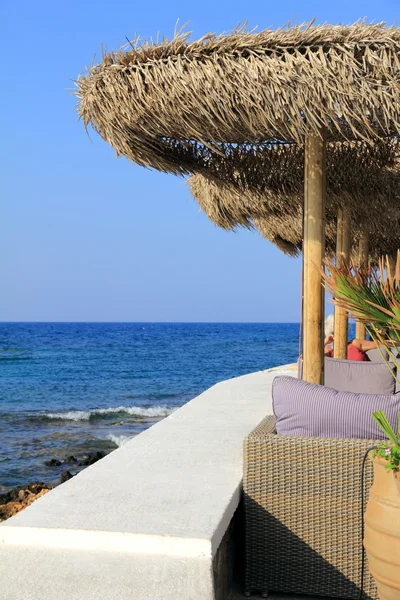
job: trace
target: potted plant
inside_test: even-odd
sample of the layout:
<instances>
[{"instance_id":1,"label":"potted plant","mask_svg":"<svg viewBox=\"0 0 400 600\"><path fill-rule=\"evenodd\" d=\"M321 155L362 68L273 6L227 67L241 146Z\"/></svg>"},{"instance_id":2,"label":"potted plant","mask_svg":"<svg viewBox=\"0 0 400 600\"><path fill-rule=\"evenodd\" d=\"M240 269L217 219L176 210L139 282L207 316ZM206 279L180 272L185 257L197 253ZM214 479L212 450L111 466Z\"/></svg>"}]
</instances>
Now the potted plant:
<instances>
[{"instance_id":1,"label":"potted plant","mask_svg":"<svg viewBox=\"0 0 400 600\"><path fill-rule=\"evenodd\" d=\"M372 454L372 458L374 466L374 482L371 489L365 516L365 526L364 545L368 558L370 570L377 584L380 600L399 600L400 596L400 411L398 422L398 430L396 434L382 411L377 411L372 415L378 425L388 438L388 442L382 442Z\"/></svg>"}]
</instances>

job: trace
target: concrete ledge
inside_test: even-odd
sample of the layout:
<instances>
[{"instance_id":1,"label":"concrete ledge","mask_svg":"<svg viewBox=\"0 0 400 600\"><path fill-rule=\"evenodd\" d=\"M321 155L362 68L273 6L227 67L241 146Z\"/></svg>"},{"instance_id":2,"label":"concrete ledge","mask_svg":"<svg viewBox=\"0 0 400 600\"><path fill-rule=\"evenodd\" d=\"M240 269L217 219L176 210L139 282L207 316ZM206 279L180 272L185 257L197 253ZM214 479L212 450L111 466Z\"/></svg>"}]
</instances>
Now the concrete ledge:
<instances>
[{"instance_id":1,"label":"concrete ledge","mask_svg":"<svg viewBox=\"0 0 400 600\"><path fill-rule=\"evenodd\" d=\"M189 595L182 588L186 583L160 593L160 598L189 598L205 600L214 598L212 560L239 504L242 478L242 443L245 436L264 416L271 413L271 388L274 377L279 374L295 374L295 366L288 366L256 373L219 383L100 461L38 500L22 512L0 525L0 577L3 589L7 589L16 575L15 570L6 567L11 550L24 564L24 581L35 580L37 596L32 596L21 579L18 600L63 598L49 590L46 563L52 564L59 555L59 574L75 561L74 555L87 557L92 574L102 568L102 562L120 560L138 564L136 573L160 568L178 576L182 566L181 559L190 571L193 588ZM114 598L157 598L142 583L143 595L122 595L125 578L119 580L115 573ZM100 584L101 578L99 573L99 583L93 579L93 589L97 589L97 598L107 598ZM39 567L45 573L39 582L33 574ZM209 580L206 593L203 580L206 572ZM43 556L43 565L34 558ZM75 598L92 597L82 593ZM3 596L8 600L15 597Z\"/></svg>"},{"instance_id":2,"label":"concrete ledge","mask_svg":"<svg viewBox=\"0 0 400 600\"><path fill-rule=\"evenodd\" d=\"M76 548L80 550L95 550L104 549L108 552L122 552L168 556L203 557L212 555L212 549L210 541L205 539L162 537L163 536L115 532L79 530L75 529L54 529L24 526L15 527L4 525L0 532L0 544L34 546L39 545L44 547L69 549Z\"/></svg>"},{"instance_id":3,"label":"concrete ledge","mask_svg":"<svg viewBox=\"0 0 400 600\"><path fill-rule=\"evenodd\" d=\"M202 558L191 559L165 558L158 556L143 556L101 551L84 551L68 549L51 549L40 547L14 547L0 549L0 600L163 600L167 599L192 600L207 600L213 598L213 583L209 560Z\"/></svg>"}]
</instances>

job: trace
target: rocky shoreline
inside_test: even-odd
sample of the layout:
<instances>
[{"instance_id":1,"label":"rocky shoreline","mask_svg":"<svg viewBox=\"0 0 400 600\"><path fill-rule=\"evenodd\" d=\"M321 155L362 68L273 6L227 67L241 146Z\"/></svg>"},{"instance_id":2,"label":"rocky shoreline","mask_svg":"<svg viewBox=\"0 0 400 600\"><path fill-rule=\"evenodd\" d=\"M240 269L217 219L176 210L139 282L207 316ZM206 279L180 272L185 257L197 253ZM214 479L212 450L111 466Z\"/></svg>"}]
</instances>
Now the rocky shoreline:
<instances>
[{"instance_id":1,"label":"rocky shoreline","mask_svg":"<svg viewBox=\"0 0 400 600\"><path fill-rule=\"evenodd\" d=\"M95 451L78 457L72 455L63 460L51 459L45 462L46 466L59 470L61 470L58 481L53 484L49 484L42 482L36 482L30 483L24 486L14 488L4 493L0 494L0 523L13 516L31 504L36 500L58 485L62 484L70 479L79 472L106 456L107 452L103 451Z\"/></svg>"}]
</instances>

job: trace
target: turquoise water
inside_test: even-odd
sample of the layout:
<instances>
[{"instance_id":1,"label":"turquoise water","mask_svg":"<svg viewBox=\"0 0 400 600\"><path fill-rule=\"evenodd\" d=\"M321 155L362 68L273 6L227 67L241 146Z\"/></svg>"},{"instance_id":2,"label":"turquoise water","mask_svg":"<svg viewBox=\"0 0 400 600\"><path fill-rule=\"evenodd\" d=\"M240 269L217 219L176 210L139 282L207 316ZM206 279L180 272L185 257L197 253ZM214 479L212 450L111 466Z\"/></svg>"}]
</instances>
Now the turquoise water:
<instances>
[{"instance_id":1,"label":"turquoise water","mask_svg":"<svg viewBox=\"0 0 400 600\"><path fill-rule=\"evenodd\" d=\"M53 484L59 478L60 468L45 466L44 462L52 458L62 460L71 454L77 456L96 450L111 451L218 381L297 360L299 324L161 324L131 323L124 324L66 323L0 323L0 490L38 480Z\"/></svg>"}]
</instances>

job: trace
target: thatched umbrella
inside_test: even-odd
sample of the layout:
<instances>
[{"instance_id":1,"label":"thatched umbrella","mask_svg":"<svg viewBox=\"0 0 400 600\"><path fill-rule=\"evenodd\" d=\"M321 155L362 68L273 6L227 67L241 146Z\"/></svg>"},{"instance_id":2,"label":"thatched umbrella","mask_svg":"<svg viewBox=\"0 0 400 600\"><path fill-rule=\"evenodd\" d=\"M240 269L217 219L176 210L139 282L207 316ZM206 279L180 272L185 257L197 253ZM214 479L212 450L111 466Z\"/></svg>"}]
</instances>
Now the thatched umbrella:
<instances>
[{"instance_id":1,"label":"thatched umbrella","mask_svg":"<svg viewBox=\"0 0 400 600\"><path fill-rule=\"evenodd\" d=\"M302 199L299 195L291 194L285 194L274 191L267 192L243 190L235 184L227 185L222 185L215 180L199 174L195 174L188 179L188 185L193 196L209 219L216 225L226 230L235 230L239 228L256 229L268 240L289 256L298 256L301 250L302 238Z\"/></svg>"},{"instance_id":2,"label":"thatched umbrella","mask_svg":"<svg viewBox=\"0 0 400 600\"><path fill-rule=\"evenodd\" d=\"M189 189L203 211L214 224L226 230L233 230L243 227L251 229L255 228L266 238L288 255L296 256L301 252L303 239L303 195L301 191L288 193L253 186L249 187L240 183L220 181L218 179L197 174L188 178ZM394 257L400 245L400 169L393 170L381 169L375 176L374 186L369 189L367 172L365 176L365 198L360 197L359 192L354 198L350 192L343 191L339 194L327 189L326 222L326 254L333 256L336 252L337 230L337 216L339 205L349 209L352 235L351 244L352 260L358 262L360 238L367 232L369 239L368 254L372 262L377 262L384 253Z\"/></svg>"},{"instance_id":3,"label":"thatched umbrella","mask_svg":"<svg viewBox=\"0 0 400 600\"><path fill-rule=\"evenodd\" d=\"M291 196L269 192L267 200L261 191L241 190L236 184L224 185L197 173L188 179L189 188L201 208L212 222L223 229L232 230L242 227L258 230L262 236L271 242L287 255L296 257L301 252L303 237L303 200L301 195ZM383 186L380 193L375 197L377 205L373 218L360 222L358 218L352 221L352 235L350 249L352 262L364 266L368 261L377 264L382 255L387 255L393 260L400 245L400 171L393 173L390 189L397 191L392 198L388 196L388 189ZM338 229L336 212L332 210L332 205L329 201L326 213L325 248L326 255L332 256L336 255ZM365 339L365 326L357 321L356 338ZM255 204L257 217L251 216ZM265 215L259 216L263 208ZM347 341L347 330L343 335ZM236 211L237 206L242 211Z\"/></svg>"},{"instance_id":4,"label":"thatched umbrella","mask_svg":"<svg viewBox=\"0 0 400 600\"><path fill-rule=\"evenodd\" d=\"M225 156L215 155L209 158L205 175L197 174L189 178L189 184L196 199L213 222L226 229L255 226L263 235L286 253L296 255L302 246L303 192L304 183L303 158L303 149L296 145L283 145L275 146L271 144L267 147L252 148L244 147L224 148ZM397 139L369 144L357 142L328 142L327 147L327 201L326 206L325 253L346 259L350 258L350 226L352 231L352 259L366 264L368 251L366 247L371 239L369 251L372 260L377 261L383 253L395 256L400 243L399 232L400 146ZM335 354L338 358L345 358L347 353L348 325L346 312L335 306L336 339ZM357 324L357 337L365 339L365 329L362 324ZM286 173L290 174L288 181L284 179Z\"/></svg>"},{"instance_id":5,"label":"thatched umbrella","mask_svg":"<svg viewBox=\"0 0 400 600\"><path fill-rule=\"evenodd\" d=\"M188 181L191 192L211 221L225 229L256 226L264 236L289 254L296 255L302 246L302 233L304 172L303 168L304 150L298 146L280 145L277 149L273 147L252 149L235 147L224 156L215 156L209 161L204 175L199 173L190 177ZM328 254L336 251L336 218L340 208L348 210L352 225L354 255L359 251L354 247L357 238L366 228L372 239L371 254L376 259L383 253L393 253L400 237L399 227L400 145L396 139L369 145L360 142L327 144L327 234L326 243Z\"/></svg>"},{"instance_id":6,"label":"thatched umbrella","mask_svg":"<svg viewBox=\"0 0 400 600\"><path fill-rule=\"evenodd\" d=\"M86 126L90 124L120 154L139 164L178 174L193 174L207 167L207 153L219 153L224 144L265 145L275 140L304 145L305 181L304 206L304 372L305 380L323 382L323 307L320 268L324 252L324 227L325 152L326 140L354 139L367 141L398 134L400 127L400 81L398 70L400 55L400 32L398 28L359 23L349 26L302 26L274 31L266 30L256 34L240 31L224 36L209 35L190 43L186 35L177 35L173 40L155 44L132 45L127 49L105 55L102 61L78 81L79 111Z\"/></svg>"},{"instance_id":7,"label":"thatched umbrella","mask_svg":"<svg viewBox=\"0 0 400 600\"><path fill-rule=\"evenodd\" d=\"M303 238L303 200L301 195L291 196L270 193L266 202L263 193L258 191L240 190L237 185L222 185L202 175L197 174L188 179L190 190L200 206L212 222L225 229L230 230L240 227L255 228L283 252L291 256L297 256L301 250ZM370 261L376 263L383 254L394 258L400 245L400 199L398 195L400 188L400 173L393 174L393 185L389 189L395 189L397 193L392 198L388 197L388 189L382 186L381 192L374 197L380 210L375 209L373 218L366 220L352 219L352 235L350 249L352 262L365 266ZM338 232L336 211L332 209L328 194L328 199L326 215L325 244L325 251L328 256L334 256L336 252ZM356 334L357 339L365 339L365 325L357 321ZM345 351L347 347L347 314L343 310L345 322L342 326L342 335L345 341ZM336 325L341 322L341 315L335 306ZM257 216L250 217L254 203L257 208ZM235 202L242 208L242 212L236 212ZM260 216L261 208L265 209L265 214ZM248 214L244 213L243 208L247 208ZM272 207L275 200L275 209Z\"/></svg>"}]
</instances>

